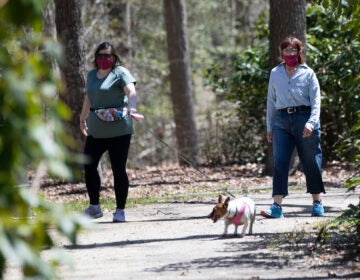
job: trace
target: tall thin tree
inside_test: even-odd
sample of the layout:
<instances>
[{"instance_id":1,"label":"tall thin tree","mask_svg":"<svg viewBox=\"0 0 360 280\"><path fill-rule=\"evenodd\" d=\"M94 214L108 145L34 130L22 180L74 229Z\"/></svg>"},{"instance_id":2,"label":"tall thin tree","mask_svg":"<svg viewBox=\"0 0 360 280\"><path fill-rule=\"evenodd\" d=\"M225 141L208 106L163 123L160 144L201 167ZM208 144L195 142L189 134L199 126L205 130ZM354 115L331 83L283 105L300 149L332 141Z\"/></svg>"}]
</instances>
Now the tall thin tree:
<instances>
[{"instance_id":1,"label":"tall thin tree","mask_svg":"<svg viewBox=\"0 0 360 280\"><path fill-rule=\"evenodd\" d=\"M280 55L278 51L278 47L282 40L288 35L292 35L300 39L305 45L306 35L306 17L305 13L306 9L306 0L270 0L270 13L269 28L270 32L269 39L269 71L278 64ZM272 174L273 168L273 157L271 144L268 147L265 171L266 174Z\"/></svg>"},{"instance_id":2,"label":"tall thin tree","mask_svg":"<svg viewBox=\"0 0 360 280\"><path fill-rule=\"evenodd\" d=\"M188 50L187 24L185 0L164 0L164 13L167 38L167 49L170 72L171 96L176 127L176 135L179 152L179 165L186 165L187 163L181 155L184 155L186 158L196 162L198 147L196 126L193 106L192 87L190 72L190 62Z\"/></svg>"},{"instance_id":3,"label":"tall thin tree","mask_svg":"<svg viewBox=\"0 0 360 280\"><path fill-rule=\"evenodd\" d=\"M81 1L73 0L55 0L55 20L58 39L64 47L64 61L60 65L63 79L66 85L65 92L61 95L61 99L67 104L71 111L73 117L67 126L68 132L71 137L76 140L76 147L74 147L74 151L81 152L83 139L79 130L79 116L81 112L83 98L85 91L85 81L84 77L85 71L85 52L83 44L83 29L81 19Z\"/></svg>"}]
</instances>

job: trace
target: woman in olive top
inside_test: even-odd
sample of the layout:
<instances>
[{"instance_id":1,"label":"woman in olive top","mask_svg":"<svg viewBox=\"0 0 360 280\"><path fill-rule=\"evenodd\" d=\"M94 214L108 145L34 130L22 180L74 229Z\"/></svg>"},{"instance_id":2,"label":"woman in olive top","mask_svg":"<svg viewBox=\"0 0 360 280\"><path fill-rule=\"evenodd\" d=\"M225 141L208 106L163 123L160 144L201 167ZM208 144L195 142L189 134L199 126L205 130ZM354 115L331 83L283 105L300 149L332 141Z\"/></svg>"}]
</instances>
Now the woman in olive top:
<instances>
[{"instance_id":1,"label":"woman in olive top","mask_svg":"<svg viewBox=\"0 0 360 280\"><path fill-rule=\"evenodd\" d=\"M116 210L113 216L113 222L125 222L125 213L124 211L128 193L129 182L126 170L127 157L132 135L134 131L131 117L125 112L132 113L136 113L136 92L135 87L136 81L129 71L121 65L121 61L114 48L109 42L103 42L96 48L94 63L95 68L89 72L87 78L86 93L80 118L80 128L82 132L86 137L84 152L88 159L85 165L85 181L90 203L89 207L85 210L84 214L92 218L99 218L103 216L99 202L100 188L100 177L97 170L100 159L104 152L108 151L114 178L114 185L116 200ZM97 114L97 110L106 108L120 108L120 116L116 118L116 121L108 121L101 119Z\"/></svg>"}]
</instances>

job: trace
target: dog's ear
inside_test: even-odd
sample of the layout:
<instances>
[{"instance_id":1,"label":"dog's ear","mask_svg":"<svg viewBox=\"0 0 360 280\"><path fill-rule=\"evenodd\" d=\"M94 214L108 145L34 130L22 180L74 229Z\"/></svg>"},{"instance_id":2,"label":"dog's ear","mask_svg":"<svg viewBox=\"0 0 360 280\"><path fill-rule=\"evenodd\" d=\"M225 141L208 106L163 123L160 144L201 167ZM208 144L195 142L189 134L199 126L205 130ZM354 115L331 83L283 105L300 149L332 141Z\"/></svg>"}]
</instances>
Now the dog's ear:
<instances>
[{"instance_id":1,"label":"dog's ear","mask_svg":"<svg viewBox=\"0 0 360 280\"><path fill-rule=\"evenodd\" d=\"M224 203L223 206L225 208L229 207L228 206L229 200L230 202L230 197L227 197L227 198Z\"/></svg>"},{"instance_id":2,"label":"dog's ear","mask_svg":"<svg viewBox=\"0 0 360 280\"><path fill-rule=\"evenodd\" d=\"M222 203L223 199L222 195L220 194L218 198L218 203Z\"/></svg>"}]
</instances>

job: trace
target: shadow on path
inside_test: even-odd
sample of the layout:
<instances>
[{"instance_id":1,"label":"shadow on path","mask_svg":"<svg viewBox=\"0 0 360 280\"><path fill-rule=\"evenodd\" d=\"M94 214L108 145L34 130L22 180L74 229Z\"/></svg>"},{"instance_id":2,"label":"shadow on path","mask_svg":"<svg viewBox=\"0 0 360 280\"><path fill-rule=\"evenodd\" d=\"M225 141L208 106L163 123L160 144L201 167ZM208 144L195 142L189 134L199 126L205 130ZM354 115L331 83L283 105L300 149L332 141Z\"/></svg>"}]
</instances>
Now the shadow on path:
<instances>
[{"instance_id":1,"label":"shadow on path","mask_svg":"<svg viewBox=\"0 0 360 280\"><path fill-rule=\"evenodd\" d=\"M215 235L200 235L183 237L177 238L149 239L129 240L113 242L101 243L86 244L80 245L65 245L64 248L73 250L84 249L94 249L104 247L115 247L119 246L121 247L140 244L154 243L163 242L168 242L183 241L187 240L206 239L218 239L219 235L217 234Z\"/></svg>"}]
</instances>

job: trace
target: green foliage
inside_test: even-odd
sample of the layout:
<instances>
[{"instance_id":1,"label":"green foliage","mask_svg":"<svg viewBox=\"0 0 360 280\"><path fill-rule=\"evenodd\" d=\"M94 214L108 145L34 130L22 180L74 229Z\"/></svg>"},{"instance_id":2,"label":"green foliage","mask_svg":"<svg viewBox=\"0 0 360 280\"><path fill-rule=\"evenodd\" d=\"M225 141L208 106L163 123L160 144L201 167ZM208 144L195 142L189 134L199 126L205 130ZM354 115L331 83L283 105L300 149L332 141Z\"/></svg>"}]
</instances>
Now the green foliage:
<instances>
[{"instance_id":1,"label":"green foliage","mask_svg":"<svg viewBox=\"0 0 360 280\"><path fill-rule=\"evenodd\" d=\"M326 223L320 226L315 243L315 247L329 242L329 239L333 230L339 233L339 235L347 236L348 242L349 244L353 243L350 250L354 251L355 255L359 255L360 249L359 242L358 242L360 234L360 202L356 205L350 204L346 210L338 217L334 220Z\"/></svg>"},{"instance_id":2,"label":"green foliage","mask_svg":"<svg viewBox=\"0 0 360 280\"><path fill-rule=\"evenodd\" d=\"M35 31L41 31L42 25L42 15L43 9L47 1L48 0L28 1L24 1L24 0L20 3L16 3L20 1L0 1L0 9L3 2L6 3L4 8L2 9L1 14L2 21L6 22L10 22L16 26L15 28L21 28L25 25L31 26ZM3 28L7 25L3 25L2 31L5 33L14 30L10 29Z\"/></svg>"},{"instance_id":3,"label":"green foliage","mask_svg":"<svg viewBox=\"0 0 360 280\"><path fill-rule=\"evenodd\" d=\"M336 18L344 17L350 19L348 18L352 18L352 21L347 23L344 27L346 29L352 29L355 33L359 34L360 32L358 28L360 22L360 18L356 15L360 15L360 4L358 0L311 0L311 2L319 7L326 9L329 15L330 14Z\"/></svg>"},{"instance_id":4,"label":"green foliage","mask_svg":"<svg viewBox=\"0 0 360 280\"><path fill-rule=\"evenodd\" d=\"M325 224L326 225L322 225L320 228L314 243L315 248L319 246L317 245L321 245L327 243L330 236L330 234L328 230L328 226Z\"/></svg>"},{"instance_id":5,"label":"green foliage","mask_svg":"<svg viewBox=\"0 0 360 280\"><path fill-rule=\"evenodd\" d=\"M322 137L325 161L338 160L352 162L359 159L359 129L355 129L360 116L356 113L360 110L360 69L358 63L352 63L360 57L360 45L355 27L350 24L354 17L359 17L359 14L350 14L348 19L341 16L337 18L328 16L329 11L319 6L309 6L307 12L307 48L306 52L308 64L314 69L320 82L322 93L322 111L321 118L323 133ZM265 153L266 146L264 142L257 140L256 136L261 137L265 134L264 121L268 78L267 69L268 54L267 49L267 39L265 42L233 54L229 63L215 64L205 75L217 96L225 97L229 101L236 105L236 114L239 119L238 140L245 143L237 146L246 152L250 151L256 159L264 159L260 155ZM256 35L260 40L267 34L264 22L256 28L262 34ZM225 141L222 145L227 145Z\"/></svg>"},{"instance_id":6,"label":"green foliage","mask_svg":"<svg viewBox=\"0 0 360 280\"><path fill-rule=\"evenodd\" d=\"M345 111L345 113L340 112L339 116L342 120L346 116L354 120L351 127L346 127L340 135L337 142L337 152L341 155L341 159L346 159L354 163L355 169L359 170L360 164L360 83L360 76L359 65L352 62L357 61L359 55L360 43L359 39L360 31L359 27L360 21L360 3L355 0L342 1L338 0L320 0L314 1L328 9L327 12L331 11L336 16L332 21L335 32L334 37L344 38L344 33L348 37L340 48L335 57L331 66L336 65L336 69L330 69L333 71L339 71L339 82L337 87L340 87L340 91L348 102L342 105L340 109ZM349 191L353 190L360 185L360 179L358 171L353 177L349 178L345 185L349 188ZM317 7L317 9L322 9L324 15L323 7ZM346 52L342 52L341 48L345 48ZM340 104L335 104L337 109ZM345 89L349 92L344 94ZM352 99L347 98L350 94ZM341 24L337 25L340 20ZM340 96L341 100L344 97Z\"/></svg>"},{"instance_id":7,"label":"green foliage","mask_svg":"<svg viewBox=\"0 0 360 280\"><path fill-rule=\"evenodd\" d=\"M360 67L357 63L353 63L360 55L360 43L352 29L347 29L348 23L353 18L346 19L341 16L338 18L328 17L329 11L319 7L310 7L308 10L307 23L308 21L308 33L307 40L308 46L307 59L310 65L312 65L317 74L322 90L322 108L321 117L323 132L323 144L325 157L329 160L334 159L338 159L349 162L353 162L356 156L360 154L359 146L354 145L354 141L359 138L359 132L352 130L358 119L357 113L360 109Z\"/></svg>"},{"instance_id":8,"label":"green foliage","mask_svg":"<svg viewBox=\"0 0 360 280\"><path fill-rule=\"evenodd\" d=\"M348 209L347 209L342 213L340 217L336 218L331 224L330 222L330 227L335 228L339 228L339 225L343 227L345 232L359 236L360 236L360 201L357 206L352 204L348 205Z\"/></svg>"},{"instance_id":9,"label":"green foliage","mask_svg":"<svg viewBox=\"0 0 360 280\"><path fill-rule=\"evenodd\" d=\"M229 66L223 67L216 65L207 71L206 76L209 82L213 85L213 89L219 100L224 99L237 105L234 117L228 112L221 112L215 117L225 121L220 127L221 131L218 148L218 152L227 156L226 163L233 162L258 162L264 159L265 153L263 148L264 144L265 120L265 107L264 96L267 90L267 65L268 49L266 43L259 44L256 47L248 48L241 52L232 54L230 60ZM202 150L207 157L207 161L214 163L220 163L220 161L215 162L209 158L209 151L215 152L212 149L213 144L209 142L203 147L209 150ZM207 138L210 140L214 138Z\"/></svg>"},{"instance_id":10,"label":"green foliage","mask_svg":"<svg viewBox=\"0 0 360 280\"><path fill-rule=\"evenodd\" d=\"M54 247L54 243L48 232L53 227L72 242L76 242L76 237L79 230L84 221L78 217L70 216L60 207L56 207L42 199L32 192L28 188L18 187L21 182L19 178L27 176L27 168L35 168L40 165L45 166L52 174L65 178L70 178L71 172L64 162L70 160L64 143L68 143L62 124L62 119L69 119L71 115L67 107L56 99L60 86L56 73L51 66L51 60L58 57L60 48L55 42L46 39L41 35L42 9L45 1L8 1L0 10L0 23L1 27L0 38L0 188L0 275L3 274L6 263L11 260L21 267L25 276L40 279L52 279L57 278L52 267L57 261L46 263L39 255L44 248ZM35 217L28 215L31 210L42 213Z\"/></svg>"},{"instance_id":11,"label":"green foliage","mask_svg":"<svg viewBox=\"0 0 360 280\"><path fill-rule=\"evenodd\" d=\"M258 40L256 46L250 47L233 53L221 63L217 63L207 70L205 77L207 84L211 86L219 101L224 100L235 104L235 109L234 113L225 112L220 110L217 117L223 121L220 126L221 132L216 151L212 148L215 141L211 142L214 137L207 137L208 141L204 146L203 151L208 161L215 163L221 163L220 161L214 162L209 156L209 151L215 152L215 151L228 156L227 160L223 160L222 163L227 163L236 162L242 163L247 162L263 162L265 155L265 144L264 137L266 129L265 127L266 97L268 78L268 45L267 40L263 38L267 33L267 26L264 22L266 17L261 15L256 27L257 32L255 36ZM214 158L214 154L210 157Z\"/></svg>"},{"instance_id":12,"label":"green foliage","mask_svg":"<svg viewBox=\"0 0 360 280\"><path fill-rule=\"evenodd\" d=\"M358 172L353 175L355 176L350 177L346 182L344 185L346 186L344 187L347 187L349 191L353 191L357 188L356 187L360 186L360 178L359 171L356 171ZM359 166L357 162L357 167Z\"/></svg>"}]
</instances>

